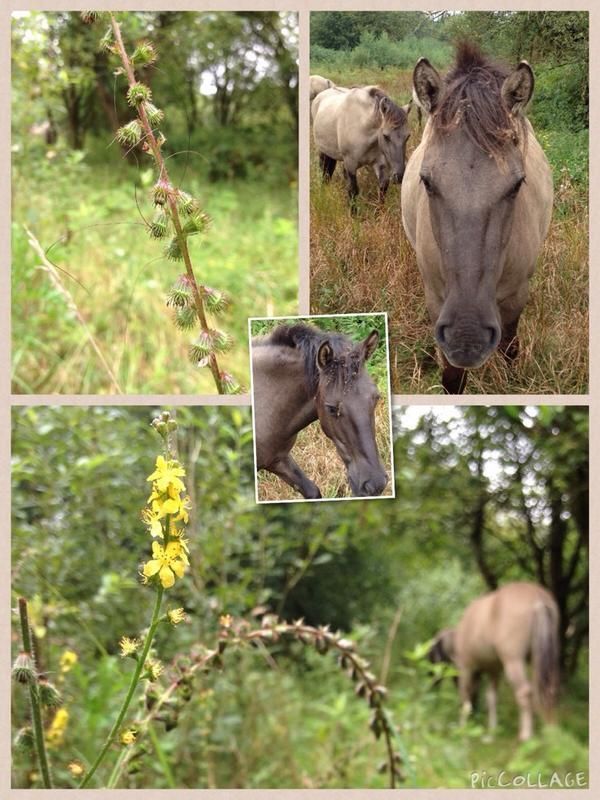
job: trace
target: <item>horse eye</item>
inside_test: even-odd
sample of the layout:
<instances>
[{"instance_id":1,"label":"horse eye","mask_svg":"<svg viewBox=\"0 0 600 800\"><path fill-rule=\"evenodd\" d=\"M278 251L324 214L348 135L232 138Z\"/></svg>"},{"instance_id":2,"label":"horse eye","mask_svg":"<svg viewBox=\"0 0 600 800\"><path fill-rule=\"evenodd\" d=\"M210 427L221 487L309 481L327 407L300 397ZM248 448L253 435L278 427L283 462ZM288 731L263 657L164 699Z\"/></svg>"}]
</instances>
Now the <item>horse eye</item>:
<instances>
[{"instance_id":1,"label":"horse eye","mask_svg":"<svg viewBox=\"0 0 600 800\"><path fill-rule=\"evenodd\" d=\"M518 180L508 192L506 196L510 199L516 197L521 187L526 180L524 176L518 179Z\"/></svg>"},{"instance_id":2,"label":"horse eye","mask_svg":"<svg viewBox=\"0 0 600 800\"><path fill-rule=\"evenodd\" d=\"M435 190L432 183L428 176L421 174L420 176L421 182L422 182L427 193L431 196L435 194Z\"/></svg>"},{"instance_id":3,"label":"horse eye","mask_svg":"<svg viewBox=\"0 0 600 800\"><path fill-rule=\"evenodd\" d=\"M333 416L339 416L339 406L335 405L326 404L326 409L329 414Z\"/></svg>"}]
</instances>

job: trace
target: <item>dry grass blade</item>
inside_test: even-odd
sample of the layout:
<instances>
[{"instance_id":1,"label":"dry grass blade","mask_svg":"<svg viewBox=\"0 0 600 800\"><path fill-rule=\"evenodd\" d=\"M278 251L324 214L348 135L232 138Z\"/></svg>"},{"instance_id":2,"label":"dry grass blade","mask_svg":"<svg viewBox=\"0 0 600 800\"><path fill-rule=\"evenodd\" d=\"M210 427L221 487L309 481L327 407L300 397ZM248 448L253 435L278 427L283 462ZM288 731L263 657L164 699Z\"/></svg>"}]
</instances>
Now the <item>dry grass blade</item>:
<instances>
[{"instance_id":1,"label":"dry grass blade","mask_svg":"<svg viewBox=\"0 0 600 800\"><path fill-rule=\"evenodd\" d=\"M38 266L47 273L54 287L64 299L67 306L80 324L87 339L97 356L111 383L110 391L119 394L124 394L115 375L74 300L72 295L62 282L59 272L47 258L41 245L30 230L25 225L24 228L30 245L39 257L41 262Z\"/></svg>"}]
</instances>

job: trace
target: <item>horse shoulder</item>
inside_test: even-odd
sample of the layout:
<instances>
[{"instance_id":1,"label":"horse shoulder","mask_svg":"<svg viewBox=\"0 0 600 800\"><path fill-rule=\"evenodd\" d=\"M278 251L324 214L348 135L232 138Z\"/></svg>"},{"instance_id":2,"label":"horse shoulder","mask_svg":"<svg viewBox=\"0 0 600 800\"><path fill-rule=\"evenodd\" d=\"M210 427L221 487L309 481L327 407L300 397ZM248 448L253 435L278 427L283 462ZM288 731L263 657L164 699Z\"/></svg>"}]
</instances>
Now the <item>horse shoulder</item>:
<instances>
[{"instance_id":1,"label":"horse shoulder","mask_svg":"<svg viewBox=\"0 0 600 800\"><path fill-rule=\"evenodd\" d=\"M350 160L355 163L356 167L374 163L379 155L378 134L380 123L372 97L369 93L369 87L363 87L349 90L344 96L340 106L340 114L338 118L338 141L345 161Z\"/></svg>"}]
</instances>

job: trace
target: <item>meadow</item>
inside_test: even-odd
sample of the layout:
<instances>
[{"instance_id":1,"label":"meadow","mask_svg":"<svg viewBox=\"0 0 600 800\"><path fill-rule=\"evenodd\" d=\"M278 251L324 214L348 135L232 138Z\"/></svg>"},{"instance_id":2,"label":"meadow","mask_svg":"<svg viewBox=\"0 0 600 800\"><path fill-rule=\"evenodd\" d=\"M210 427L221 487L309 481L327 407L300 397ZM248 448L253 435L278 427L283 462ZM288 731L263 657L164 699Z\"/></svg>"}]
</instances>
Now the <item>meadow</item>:
<instances>
[{"instance_id":1,"label":"meadow","mask_svg":"<svg viewBox=\"0 0 600 800\"><path fill-rule=\"evenodd\" d=\"M381 316L365 315L354 317L323 319L297 318L290 320L290 324L305 322L325 329L343 332L356 342L362 341L373 329L379 330L381 338L378 348L366 365L366 369L375 382L381 396L375 412L375 425L377 446L387 474L393 476L390 419L390 398L388 390L388 363L384 321ZM292 452L294 459L308 476L317 483L324 499L352 497L345 468L331 440L325 435L317 421L300 431ZM271 473L261 469L257 474L257 496L259 501L300 500L300 495L291 487ZM254 320L251 324L253 337L267 335L272 329L286 320ZM393 489L393 477L382 496L391 496Z\"/></svg>"},{"instance_id":2,"label":"meadow","mask_svg":"<svg viewBox=\"0 0 600 800\"><path fill-rule=\"evenodd\" d=\"M330 185L323 184L313 143L311 154L310 216L311 258L311 310L314 314L385 310L389 313L392 389L394 393L441 393L440 369L415 255L405 236L401 219L400 188L392 185L383 207L378 206L376 180L366 167L358 172L361 194L357 216L350 216L341 168ZM509 367L497 353L480 369L469 371L466 393L586 393L588 382L588 130L575 133L566 129L559 114L552 115L553 79L550 73L538 78L529 118L552 166L555 192L552 224L530 286L530 297L519 326L521 349L518 360ZM341 86L377 84L399 104L406 104L411 96L412 67L380 67L348 54L325 51L326 61L320 60L317 48L310 72L326 76ZM433 64L442 71L448 66L452 50L449 45L423 43L419 53L428 55ZM413 108L407 158L422 136Z\"/></svg>"},{"instance_id":3,"label":"meadow","mask_svg":"<svg viewBox=\"0 0 600 800\"><path fill-rule=\"evenodd\" d=\"M396 499L339 503L255 505L250 408L177 407L177 446L192 504L188 528L190 567L165 594L163 610L182 607L187 619L176 626L160 624L151 655L164 666L159 678L141 680L120 731L136 730L134 742L115 741L89 786L123 788L388 788L385 741L370 729L373 713L339 650L315 647L304 637L284 636L268 617L330 631L369 663L374 680L388 688L384 706L396 730L392 743L400 758L400 787L471 787L472 771L548 777L579 771L587 781L588 731L586 609L575 586L586 585L587 555L582 548L570 591L568 629L556 726L537 723L533 739L518 744L516 702L504 682L499 696L499 727L493 739L487 734L483 707L461 728L452 669L433 671L425 655L437 630L455 623L469 601L487 589L476 563L470 532L474 510L484 492L486 511L484 537L488 566L500 581L534 579L535 570L518 512L521 485L534 509L534 531L549 564L547 534L551 512L545 484L559 480L566 505L585 488L577 476L587 457L585 410L568 407L535 411L512 407L454 410L453 422L438 409L424 409L421 424L408 423L399 411L395 429ZM148 423L160 410L141 407L62 407L15 408L13 413L12 534L12 608L24 596L28 602L37 667L61 693L61 708L44 708L43 723L55 787L76 787L114 722L136 663L120 654L120 638L142 635L152 607L153 587L139 580L140 561L147 559L151 544L140 514L148 496L147 482L162 444ZM22 736L30 717L26 686L12 681L13 788L39 788L42 780ZM473 446L483 434L489 463L505 464L492 482L478 483L473 472ZM576 548L575 516L565 517L564 569ZM516 434L525 453L522 480L511 469L510 454ZM21 650L18 617L13 615L12 658ZM266 627L271 636L253 642L246 637Z\"/></svg>"}]
</instances>

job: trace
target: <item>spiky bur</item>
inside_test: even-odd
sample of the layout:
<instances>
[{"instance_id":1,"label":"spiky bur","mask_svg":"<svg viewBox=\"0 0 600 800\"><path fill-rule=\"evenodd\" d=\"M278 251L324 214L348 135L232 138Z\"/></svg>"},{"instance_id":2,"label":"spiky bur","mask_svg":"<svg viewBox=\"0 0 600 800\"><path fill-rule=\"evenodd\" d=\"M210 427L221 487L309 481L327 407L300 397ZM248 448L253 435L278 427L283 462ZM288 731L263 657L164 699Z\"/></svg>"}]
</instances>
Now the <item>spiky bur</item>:
<instances>
[{"instance_id":1,"label":"spiky bur","mask_svg":"<svg viewBox=\"0 0 600 800\"><path fill-rule=\"evenodd\" d=\"M240 383L219 366L218 357L231 348L232 338L227 334L214 330L208 316L223 314L229 304L224 293L204 286L196 280L188 244L189 237L206 233L211 220L196 198L172 185L161 150L166 139L159 127L164 120L164 112L154 104L151 89L136 76L136 70L150 66L157 60L157 53L151 41L138 42L130 56L124 45L119 24L113 13L108 12L110 27L100 41L100 49L119 56L121 65L115 74L127 76L127 101L138 116L117 130L116 139L126 149L138 147L154 160L159 176L150 194L155 207L155 216L145 225L152 239L167 239L163 252L168 261L183 262L189 283L189 298L183 304L177 288L170 289L166 304L175 308L174 323L181 330L191 330L197 325L201 328L200 338L189 347L189 359L197 367L206 367L210 369L217 390L220 394L241 392ZM87 22L93 22L96 16L93 12L85 12Z\"/></svg>"}]
</instances>

